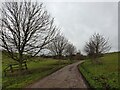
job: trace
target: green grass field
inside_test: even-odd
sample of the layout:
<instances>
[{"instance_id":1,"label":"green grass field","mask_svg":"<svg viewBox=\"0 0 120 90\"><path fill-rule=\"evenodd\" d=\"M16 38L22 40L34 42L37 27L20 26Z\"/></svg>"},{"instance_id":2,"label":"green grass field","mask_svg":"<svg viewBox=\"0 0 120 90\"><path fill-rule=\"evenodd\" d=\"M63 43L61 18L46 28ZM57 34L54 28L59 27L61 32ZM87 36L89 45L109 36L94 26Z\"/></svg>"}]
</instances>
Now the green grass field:
<instances>
[{"instance_id":1,"label":"green grass field","mask_svg":"<svg viewBox=\"0 0 120 90\"><path fill-rule=\"evenodd\" d=\"M28 72L24 74L23 72L23 75L18 75L20 74L16 75L10 76L9 75L5 77L4 74L5 73L1 73L3 74L2 81L2 87L3 89L8 88L23 88L32 83L35 82L40 79L50 74L63 67L73 62L69 61L70 60L62 60L46 59L40 58L36 57L38 58L33 58L37 60L35 62L33 61L27 62L28 67L28 71L25 72ZM13 63L16 63L6 56L7 55L3 53L2 58L2 69L3 71L7 64Z\"/></svg>"},{"instance_id":2,"label":"green grass field","mask_svg":"<svg viewBox=\"0 0 120 90\"><path fill-rule=\"evenodd\" d=\"M111 89L116 88L120 88L118 81L119 77L118 79L118 53L111 53L109 54L105 54L104 57L100 58L100 59L102 63L100 64L94 64L90 61L92 60L87 60L83 63L80 65L79 64L79 69L88 82L92 88L96 88L97 89L102 88L106 88L104 87Z\"/></svg>"}]
</instances>

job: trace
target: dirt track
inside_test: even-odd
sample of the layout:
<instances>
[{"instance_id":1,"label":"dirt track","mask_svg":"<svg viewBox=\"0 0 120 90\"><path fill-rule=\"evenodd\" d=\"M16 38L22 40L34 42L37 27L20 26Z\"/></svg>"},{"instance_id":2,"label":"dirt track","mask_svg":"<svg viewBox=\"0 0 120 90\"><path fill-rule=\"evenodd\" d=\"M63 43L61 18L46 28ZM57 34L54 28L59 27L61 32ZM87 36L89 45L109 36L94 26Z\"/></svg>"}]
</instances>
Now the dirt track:
<instances>
[{"instance_id":1,"label":"dirt track","mask_svg":"<svg viewBox=\"0 0 120 90\"><path fill-rule=\"evenodd\" d=\"M87 86L84 81L81 75L78 70L77 65L81 63L81 61L79 62L77 62L73 64L67 66L63 68L48 76L29 86L26 88L87 88Z\"/></svg>"}]
</instances>

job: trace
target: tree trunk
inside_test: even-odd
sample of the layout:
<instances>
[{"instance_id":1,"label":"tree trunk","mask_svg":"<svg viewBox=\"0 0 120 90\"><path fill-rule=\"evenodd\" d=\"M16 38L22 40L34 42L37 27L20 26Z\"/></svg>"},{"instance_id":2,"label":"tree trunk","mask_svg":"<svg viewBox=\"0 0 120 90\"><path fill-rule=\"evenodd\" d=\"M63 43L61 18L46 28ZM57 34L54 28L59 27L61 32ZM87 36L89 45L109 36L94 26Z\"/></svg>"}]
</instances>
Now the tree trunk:
<instances>
[{"instance_id":1,"label":"tree trunk","mask_svg":"<svg viewBox=\"0 0 120 90\"><path fill-rule=\"evenodd\" d=\"M22 73L22 63L20 61L19 66L19 71L21 75Z\"/></svg>"},{"instance_id":2,"label":"tree trunk","mask_svg":"<svg viewBox=\"0 0 120 90\"><path fill-rule=\"evenodd\" d=\"M62 55L60 53L58 56L59 59L62 59Z\"/></svg>"},{"instance_id":3,"label":"tree trunk","mask_svg":"<svg viewBox=\"0 0 120 90\"><path fill-rule=\"evenodd\" d=\"M22 57L22 53L20 51L19 58L19 71L21 75L22 71L22 64L23 63L22 59L23 61Z\"/></svg>"}]
</instances>

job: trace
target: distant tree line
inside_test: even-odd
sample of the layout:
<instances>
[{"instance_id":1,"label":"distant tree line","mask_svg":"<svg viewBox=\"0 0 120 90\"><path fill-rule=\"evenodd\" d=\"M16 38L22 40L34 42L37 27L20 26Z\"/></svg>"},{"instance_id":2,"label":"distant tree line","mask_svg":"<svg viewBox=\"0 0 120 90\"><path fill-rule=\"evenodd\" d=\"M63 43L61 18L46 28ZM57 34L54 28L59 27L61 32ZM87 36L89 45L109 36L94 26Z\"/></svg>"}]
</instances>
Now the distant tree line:
<instances>
[{"instance_id":1,"label":"distant tree line","mask_svg":"<svg viewBox=\"0 0 120 90\"><path fill-rule=\"evenodd\" d=\"M71 43L61 34L57 35L59 36L56 36L52 42L48 44L48 48L50 51L50 52L52 55L53 56L58 58L61 59L64 57L66 57L70 59L72 59L72 57L76 52L76 47Z\"/></svg>"}]
</instances>

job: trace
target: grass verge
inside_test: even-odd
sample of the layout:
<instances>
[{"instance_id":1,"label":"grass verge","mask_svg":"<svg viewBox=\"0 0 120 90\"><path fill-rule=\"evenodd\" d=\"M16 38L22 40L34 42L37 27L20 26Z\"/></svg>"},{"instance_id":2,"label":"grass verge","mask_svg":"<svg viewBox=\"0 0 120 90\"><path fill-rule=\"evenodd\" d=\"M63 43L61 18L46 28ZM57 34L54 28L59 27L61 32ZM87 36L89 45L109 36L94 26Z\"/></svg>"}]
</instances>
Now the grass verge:
<instances>
[{"instance_id":1,"label":"grass verge","mask_svg":"<svg viewBox=\"0 0 120 90\"><path fill-rule=\"evenodd\" d=\"M44 77L47 76L52 73L65 66L72 63L71 61L67 60L62 60L46 59L41 59L39 60L35 61L37 62L31 61L32 62L27 62L28 68L28 70L24 73L22 74L24 75L17 75L9 76L9 75L6 77L3 76L2 79L2 87L3 89L14 88L23 88L31 84ZM10 59L5 57L4 56L3 54L3 64L2 69L4 69L6 64L5 60L6 61L8 62L6 63L9 63L7 59ZM38 59L40 58L35 58Z\"/></svg>"},{"instance_id":2,"label":"grass verge","mask_svg":"<svg viewBox=\"0 0 120 90\"><path fill-rule=\"evenodd\" d=\"M81 64L79 65L79 69L80 71L86 79L90 85L91 88L95 88L97 90L97 89L101 89L105 88L110 89L108 90L115 88L113 89L117 89L120 88L118 81L119 77L118 76L119 71L118 73L118 53L113 53L109 54L106 54L104 57L100 58L102 63L100 64L95 64L90 61L92 60L87 60Z\"/></svg>"}]
</instances>

